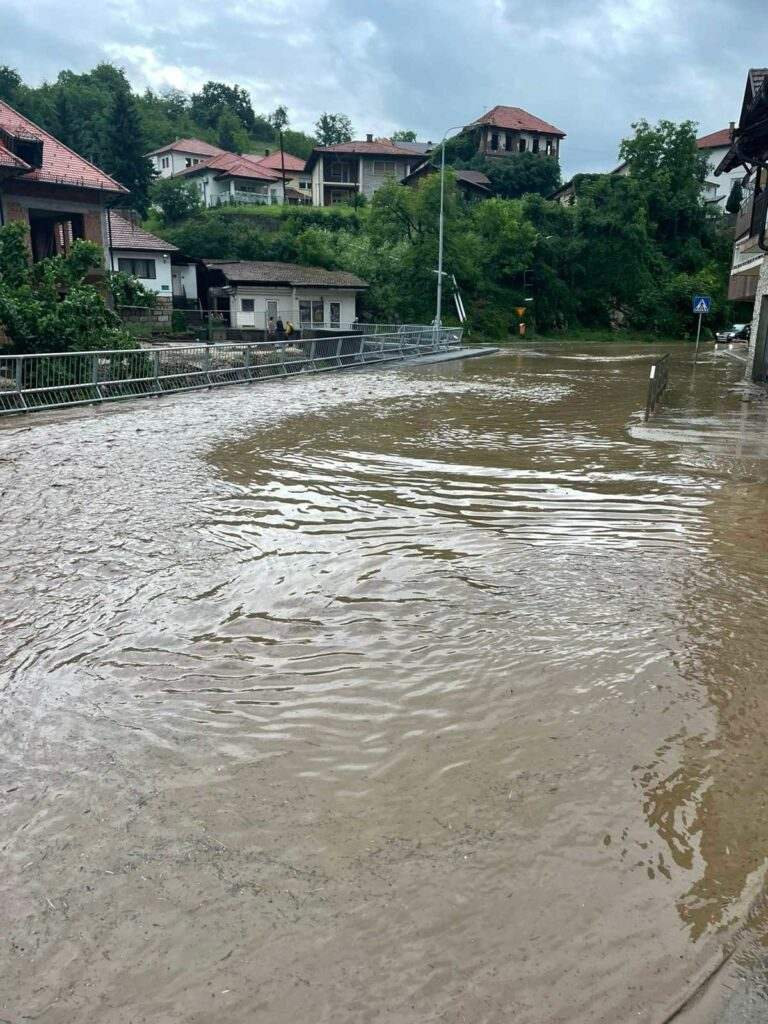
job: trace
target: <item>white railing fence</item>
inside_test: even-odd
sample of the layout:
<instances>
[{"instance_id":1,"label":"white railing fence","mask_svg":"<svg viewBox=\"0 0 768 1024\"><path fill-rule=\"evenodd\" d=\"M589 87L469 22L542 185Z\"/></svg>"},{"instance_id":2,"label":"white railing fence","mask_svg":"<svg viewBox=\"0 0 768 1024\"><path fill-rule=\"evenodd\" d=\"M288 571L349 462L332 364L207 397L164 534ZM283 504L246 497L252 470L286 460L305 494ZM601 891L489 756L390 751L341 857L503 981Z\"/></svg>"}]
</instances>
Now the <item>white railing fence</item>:
<instances>
[{"instance_id":1,"label":"white railing fence","mask_svg":"<svg viewBox=\"0 0 768 1024\"><path fill-rule=\"evenodd\" d=\"M462 330L430 327L404 329L394 333L342 335L316 339L245 343L203 344L158 348L0 356L0 413L21 413L44 408L54 408L165 394L232 384L242 384L296 374L349 368L447 351L461 347Z\"/></svg>"}]
</instances>

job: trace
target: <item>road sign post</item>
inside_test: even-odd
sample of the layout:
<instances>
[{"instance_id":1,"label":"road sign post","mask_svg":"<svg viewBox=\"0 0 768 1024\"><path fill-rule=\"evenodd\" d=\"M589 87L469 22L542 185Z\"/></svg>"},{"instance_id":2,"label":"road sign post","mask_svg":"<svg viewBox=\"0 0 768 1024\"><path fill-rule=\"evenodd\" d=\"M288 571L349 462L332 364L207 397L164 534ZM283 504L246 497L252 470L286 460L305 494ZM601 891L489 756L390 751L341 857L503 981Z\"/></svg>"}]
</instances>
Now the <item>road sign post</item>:
<instances>
[{"instance_id":1,"label":"road sign post","mask_svg":"<svg viewBox=\"0 0 768 1024\"><path fill-rule=\"evenodd\" d=\"M703 315L710 313L712 300L710 296L700 295L695 295L692 299L692 307L694 314L698 314L698 319L694 362L696 362L699 349L702 321Z\"/></svg>"}]
</instances>

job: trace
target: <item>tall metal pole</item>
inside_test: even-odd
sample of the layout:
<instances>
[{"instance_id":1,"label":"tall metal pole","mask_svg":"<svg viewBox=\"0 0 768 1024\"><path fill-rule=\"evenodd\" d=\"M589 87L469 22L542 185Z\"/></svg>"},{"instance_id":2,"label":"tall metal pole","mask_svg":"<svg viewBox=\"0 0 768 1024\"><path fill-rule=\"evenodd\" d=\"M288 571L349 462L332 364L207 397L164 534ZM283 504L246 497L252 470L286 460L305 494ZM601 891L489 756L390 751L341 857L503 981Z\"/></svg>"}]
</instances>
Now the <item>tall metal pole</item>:
<instances>
[{"instance_id":1,"label":"tall metal pole","mask_svg":"<svg viewBox=\"0 0 768 1024\"><path fill-rule=\"evenodd\" d=\"M441 148L440 191L439 230L436 309L435 324L438 330L441 326L442 301L443 259L444 221L444 185L446 133L443 137Z\"/></svg>"},{"instance_id":2,"label":"tall metal pole","mask_svg":"<svg viewBox=\"0 0 768 1024\"><path fill-rule=\"evenodd\" d=\"M286 198L285 193L285 171L284 152L283 131L281 127L279 134L279 138L281 155L282 183L282 205L285 205Z\"/></svg>"},{"instance_id":3,"label":"tall metal pole","mask_svg":"<svg viewBox=\"0 0 768 1024\"><path fill-rule=\"evenodd\" d=\"M702 323L702 313L699 313L698 318L698 322L695 352L694 361L696 363L699 349L700 336Z\"/></svg>"},{"instance_id":4,"label":"tall metal pole","mask_svg":"<svg viewBox=\"0 0 768 1024\"><path fill-rule=\"evenodd\" d=\"M452 131L463 130L462 126L455 126L447 129L443 136L441 144L440 187L440 200L439 223L437 285L435 327L441 328L442 302L443 260L444 226L444 186L445 164L445 145L448 133Z\"/></svg>"}]
</instances>

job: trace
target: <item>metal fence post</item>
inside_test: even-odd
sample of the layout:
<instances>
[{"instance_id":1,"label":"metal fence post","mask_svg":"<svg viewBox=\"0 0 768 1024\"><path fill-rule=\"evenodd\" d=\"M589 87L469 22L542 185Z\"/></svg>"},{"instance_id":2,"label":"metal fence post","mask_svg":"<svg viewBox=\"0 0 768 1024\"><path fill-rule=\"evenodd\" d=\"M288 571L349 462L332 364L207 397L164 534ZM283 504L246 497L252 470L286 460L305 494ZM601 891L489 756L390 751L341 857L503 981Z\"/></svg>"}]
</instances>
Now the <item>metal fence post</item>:
<instances>
[{"instance_id":1,"label":"metal fence post","mask_svg":"<svg viewBox=\"0 0 768 1024\"><path fill-rule=\"evenodd\" d=\"M155 350L153 354L153 368L155 391L158 396L161 392L159 379L160 377L160 355L158 350Z\"/></svg>"}]
</instances>

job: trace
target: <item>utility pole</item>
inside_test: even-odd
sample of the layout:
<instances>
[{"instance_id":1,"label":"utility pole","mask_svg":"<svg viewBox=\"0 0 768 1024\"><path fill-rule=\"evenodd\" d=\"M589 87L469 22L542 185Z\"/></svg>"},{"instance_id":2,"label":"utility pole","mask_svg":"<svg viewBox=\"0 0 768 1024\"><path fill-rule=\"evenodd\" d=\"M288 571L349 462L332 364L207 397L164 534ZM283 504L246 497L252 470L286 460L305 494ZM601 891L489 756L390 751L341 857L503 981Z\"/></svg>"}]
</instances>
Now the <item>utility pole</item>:
<instances>
[{"instance_id":1,"label":"utility pole","mask_svg":"<svg viewBox=\"0 0 768 1024\"><path fill-rule=\"evenodd\" d=\"M444 235L444 187L445 165L445 144L449 132L463 130L463 126L454 126L446 130L442 138L441 147L439 220L438 233L438 258L435 326L439 329L441 327L442 303L443 261Z\"/></svg>"}]
</instances>

